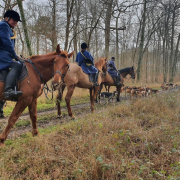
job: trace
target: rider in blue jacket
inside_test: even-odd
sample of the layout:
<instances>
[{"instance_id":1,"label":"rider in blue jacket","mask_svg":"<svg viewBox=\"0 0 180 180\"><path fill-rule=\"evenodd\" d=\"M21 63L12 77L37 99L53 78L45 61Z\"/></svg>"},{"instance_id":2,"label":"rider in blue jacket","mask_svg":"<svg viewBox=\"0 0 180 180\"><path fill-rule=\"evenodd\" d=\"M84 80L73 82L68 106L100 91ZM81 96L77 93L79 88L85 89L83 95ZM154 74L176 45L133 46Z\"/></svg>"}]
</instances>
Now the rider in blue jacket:
<instances>
[{"instance_id":1,"label":"rider in blue jacket","mask_svg":"<svg viewBox=\"0 0 180 180\"><path fill-rule=\"evenodd\" d=\"M115 66L115 62L114 64L115 59L113 56L110 61L108 63L108 69L107 70L108 72L112 77L116 85L120 85L121 84L120 81L120 75L117 70Z\"/></svg>"},{"instance_id":2,"label":"rider in blue jacket","mask_svg":"<svg viewBox=\"0 0 180 180\"><path fill-rule=\"evenodd\" d=\"M98 70L94 65L94 59L90 53L90 52L87 51L87 49L88 47L86 43L82 43L81 46L81 51L77 53L76 59L76 63L77 62L79 66L81 66L82 69L84 73L89 74L93 74L94 76L94 86L99 86L98 81L97 83L98 77ZM88 64L89 63L85 63L87 62L86 60L87 58L90 63Z\"/></svg>"},{"instance_id":3,"label":"rider in blue jacket","mask_svg":"<svg viewBox=\"0 0 180 180\"><path fill-rule=\"evenodd\" d=\"M17 25L18 21L21 21L20 18L19 14L16 11L12 10L7 10L4 15L4 19L0 22L0 70L8 70L10 69L6 78L5 84L4 95L4 99L7 100L11 100L14 96L19 97L21 94L22 96L22 91L16 91L15 93L14 87L14 83L16 80L21 71L22 65L20 62L20 58L17 55L14 49L15 41L13 30ZM14 59L15 61L12 60Z\"/></svg>"}]
</instances>

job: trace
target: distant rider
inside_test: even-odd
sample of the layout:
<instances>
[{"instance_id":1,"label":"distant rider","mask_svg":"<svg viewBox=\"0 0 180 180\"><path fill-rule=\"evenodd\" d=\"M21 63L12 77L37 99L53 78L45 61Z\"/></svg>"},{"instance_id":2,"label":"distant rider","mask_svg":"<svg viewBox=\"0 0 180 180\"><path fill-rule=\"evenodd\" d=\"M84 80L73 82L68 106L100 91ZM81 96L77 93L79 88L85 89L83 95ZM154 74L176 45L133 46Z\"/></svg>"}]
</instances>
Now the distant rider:
<instances>
[{"instance_id":1,"label":"distant rider","mask_svg":"<svg viewBox=\"0 0 180 180\"><path fill-rule=\"evenodd\" d=\"M107 70L108 72L112 77L116 85L117 86L121 84L120 81L120 75L117 70L115 66L114 60L115 62L115 57L112 57L110 61L108 63L108 69Z\"/></svg>"}]
</instances>

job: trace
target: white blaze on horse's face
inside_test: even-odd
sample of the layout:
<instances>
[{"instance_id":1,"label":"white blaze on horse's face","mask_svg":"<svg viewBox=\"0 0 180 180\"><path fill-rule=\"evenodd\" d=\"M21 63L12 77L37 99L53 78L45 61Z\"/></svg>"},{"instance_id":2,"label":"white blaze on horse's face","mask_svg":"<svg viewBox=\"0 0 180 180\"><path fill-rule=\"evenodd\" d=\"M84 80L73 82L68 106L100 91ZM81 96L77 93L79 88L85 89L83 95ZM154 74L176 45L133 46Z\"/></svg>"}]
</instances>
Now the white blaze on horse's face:
<instances>
[{"instance_id":1,"label":"white blaze on horse's face","mask_svg":"<svg viewBox=\"0 0 180 180\"><path fill-rule=\"evenodd\" d=\"M56 89L59 84L64 81L64 78L66 74L69 67L69 62L68 58L60 55L59 55L55 58L54 63L54 75L53 80L52 84L53 82L54 89Z\"/></svg>"}]
</instances>

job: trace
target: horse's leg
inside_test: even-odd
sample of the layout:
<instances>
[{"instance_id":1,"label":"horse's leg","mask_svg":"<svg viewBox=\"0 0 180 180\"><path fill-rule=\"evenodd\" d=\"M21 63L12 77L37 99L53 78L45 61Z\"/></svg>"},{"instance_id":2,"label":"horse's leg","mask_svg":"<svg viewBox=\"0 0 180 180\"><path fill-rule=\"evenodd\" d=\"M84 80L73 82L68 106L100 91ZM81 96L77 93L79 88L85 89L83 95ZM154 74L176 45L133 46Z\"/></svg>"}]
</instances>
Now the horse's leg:
<instances>
[{"instance_id":1,"label":"horse's leg","mask_svg":"<svg viewBox=\"0 0 180 180\"><path fill-rule=\"evenodd\" d=\"M109 94L110 87L109 85L108 88L108 92Z\"/></svg>"},{"instance_id":2,"label":"horse's leg","mask_svg":"<svg viewBox=\"0 0 180 180\"><path fill-rule=\"evenodd\" d=\"M62 117L61 112L61 107L60 103L62 100L64 90L66 86L66 85L63 84L63 86L62 84L58 91L58 94L56 98L56 102L58 111L58 116L56 117L61 118Z\"/></svg>"},{"instance_id":3,"label":"horse's leg","mask_svg":"<svg viewBox=\"0 0 180 180\"><path fill-rule=\"evenodd\" d=\"M72 85L67 88L67 93L65 98L68 111L69 116L73 117L71 118L74 119L75 119L75 117L72 112L70 105L70 101L75 88L75 85Z\"/></svg>"},{"instance_id":4,"label":"horse's leg","mask_svg":"<svg viewBox=\"0 0 180 180\"><path fill-rule=\"evenodd\" d=\"M93 89L89 89L90 95L90 100L91 106L91 110L92 112L92 107L93 95Z\"/></svg>"},{"instance_id":5,"label":"horse's leg","mask_svg":"<svg viewBox=\"0 0 180 180\"><path fill-rule=\"evenodd\" d=\"M99 90L97 94L99 95L99 104L101 104L101 91L103 87L103 84L101 84Z\"/></svg>"},{"instance_id":6,"label":"horse's leg","mask_svg":"<svg viewBox=\"0 0 180 180\"><path fill-rule=\"evenodd\" d=\"M95 87L91 90L90 90L91 104L91 111L94 112L94 105L95 99L97 95L97 93L100 88L101 87L96 87L98 86Z\"/></svg>"},{"instance_id":7,"label":"horse's leg","mask_svg":"<svg viewBox=\"0 0 180 180\"><path fill-rule=\"evenodd\" d=\"M37 99L35 99L35 100L31 102L31 103L28 107L31 121L32 123L32 135L34 136L39 134L37 128Z\"/></svg>"},{"instance_id":8,"label":"horse's leg","mask_svg":"<svg viewBox=\"0 0 180 180\"><path fill-rule=\"evenodd\" d=\"M120 102L120 97L121 85L117 86L117 102Z\"/></svg>"},{"instance_id":9,"label":"horse's leg","mask_svg":"<svg viewBox=\"0 0 180 180\"><path fill-rule=\"evenodd\" d=\"M6 140L8 135L10 131L10 130L17 120L21 114L25 109L31 102L32 101L32 97L26 97L28 98L24 98L18 101L15 106L8 120L8 123L6 127L0 135L0 145L4 145L4 141Z\"/></svg>"},{"instance_id":10,"label":"horse's leg","mask_svg":"<svg viewBox=\"0 0 180 180\"><path fill-rule=\"evenodd\" d=\"M107 93L108 89L107 85L104 85Z\"/></svg>"}]
</instances>

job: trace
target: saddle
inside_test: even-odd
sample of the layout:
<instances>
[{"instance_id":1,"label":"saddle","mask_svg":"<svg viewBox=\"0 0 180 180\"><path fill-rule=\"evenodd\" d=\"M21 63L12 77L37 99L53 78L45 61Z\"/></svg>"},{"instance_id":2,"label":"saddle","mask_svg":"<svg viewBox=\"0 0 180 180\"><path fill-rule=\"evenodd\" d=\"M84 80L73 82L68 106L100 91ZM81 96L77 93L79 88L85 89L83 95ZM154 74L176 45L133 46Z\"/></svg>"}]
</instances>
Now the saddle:
<instances>
[{"instance_id":1,"label":"saddle","mask_svg":"<svg viewBox=\"0 0 180 180\"><path fill-rule=\"evenodd\" d=\"M23 68L22 66L21 72L18 78L17 79L18 83L19 82L23 80L27 77L28 73L27 67L26 66L24 62L23 64ZM0 70L0 82L5 82L7 74L8 74L9 70Z\"/></svg>"},{"instance_id":2,"label":"saddle","mask_svg":"<svg viewBox=\"0 0 180 180\"><path fill-rule=\"evenodd\" d=\"M89 81L93 83L94 86L99 86L97 82L99 74L99 70L97 73L92 74L88 74L89 78Z\"/></svg>"},{"instance_id":3,"label":"saddle","mask_svg":"<svg viewBox=\"0 0 180 180\"><path fill-rule=\"evenodd\" d=\"M24 62L23 65L23 66L21 70L20 74L14 83L14 90L16 87L16 91L18 91L18 82L19 82L25 79L28 75L28 70ZM6 77L10 70L6 69L8 70L0 70L0 82L4 82L6 81ZM18 96L14 96L10 99L7 100L16 101L18 100Z\"/></svg>"}]
</instances>

